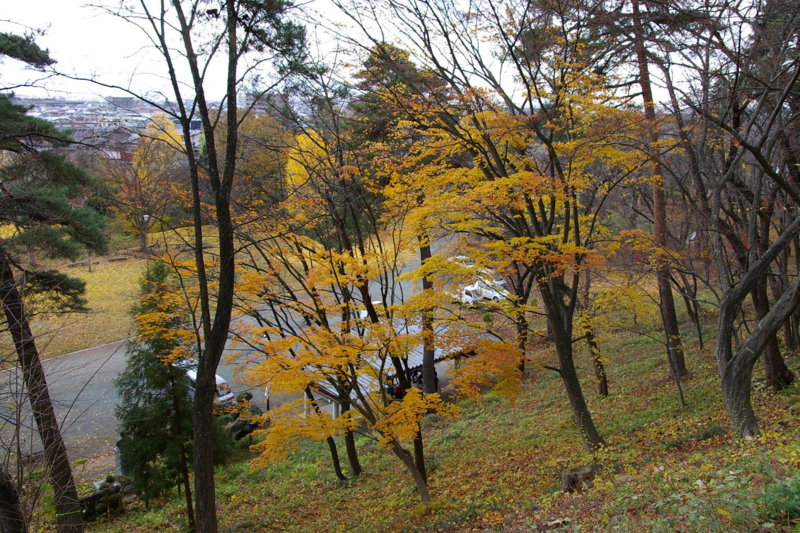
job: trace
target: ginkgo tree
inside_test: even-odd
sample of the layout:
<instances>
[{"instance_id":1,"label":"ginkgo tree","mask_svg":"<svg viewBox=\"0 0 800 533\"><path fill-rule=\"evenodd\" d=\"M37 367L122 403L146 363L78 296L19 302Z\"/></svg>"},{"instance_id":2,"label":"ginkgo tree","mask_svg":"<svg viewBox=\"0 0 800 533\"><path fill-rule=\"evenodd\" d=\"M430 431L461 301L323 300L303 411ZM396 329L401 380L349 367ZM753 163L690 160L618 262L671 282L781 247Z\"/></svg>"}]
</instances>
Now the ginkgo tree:
<instances>
[{"instance_id":1,"label":"ginkgo tree","mask_svg":"<svg viewBox=\"0 0 800 533\"><path fill-rule=\"evenodd\" d=\"M101 158L95 164L98 172L108 178L111 189L111 201L118 216L139 235L141 251L148 251L147 231L151 228L158 228L164 224L173 225L185 216L185 210L180 207L189 203L189 199L175 201L186 195L182 192L189 177L182 146L183 138L173 123L166 115L160 113L155 115L141 134L130 160L123 159Z\"/></svg>"}]
</instances>

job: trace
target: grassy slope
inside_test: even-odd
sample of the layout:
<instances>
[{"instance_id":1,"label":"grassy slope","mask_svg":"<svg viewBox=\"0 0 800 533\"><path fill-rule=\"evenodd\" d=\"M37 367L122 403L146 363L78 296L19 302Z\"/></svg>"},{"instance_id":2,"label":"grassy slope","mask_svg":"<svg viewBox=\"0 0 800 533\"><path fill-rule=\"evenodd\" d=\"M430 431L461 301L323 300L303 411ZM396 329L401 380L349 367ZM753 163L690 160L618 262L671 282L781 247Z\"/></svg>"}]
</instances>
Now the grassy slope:
<instances>
[{"instance_id":1,"label":"grassy slope","mask_svg":"<svg viewBox=\"0 0 800 533\"><path fill-rule=\"evenodd\" d=\"M85 313L70 313L58 315L50 313L38 313L28 303L28 311L33 313L31 324L41 356L48 358L124 339L133 331L133 322L129 312L139 297L139 282L149 259L137 251L138 243L128 238L121 238L119 242L114 243L109 254L103 257L95 257L91 273L86 265L68 266L69 262L64 260L53 261L41 258L41 268L56 269L85 282L89 311ZM175 254L176 250L186 248L191 229L182 228L171 232L150 232L149 241L155 254L170 250ZM13 347L9 338L2 337L0 341L0 353L12 353ZM214 245L213 233L209 230L205 241ZM192 255L185 250L179 258L184 259ZM115 257L126 257L121 261L108 261Z\"/></svg>"},{"instance_id":2,"label":"grassy slope","mask_svg":"<svg viewBox=\"0 0 800 533\"><path fill-rule=\"evenodd\" d=\"M90 310L86 313L75 313L57 316L49 315L40 315L33 318L32 327L42 354L45 358L52 357L126 338L132 330L132 320L128 311L136 300L139 292L138 283L146 264L146 259L131 256L126 261L110 262L101 257L90 273L86 266L61 268L63 272L86 282L86 296Z\"/></svg>"},{"instance_id":3,"label":"grassy slope","mask_svg":"<svg viewBox=\"0 0 800 533\"><path fill-rule=\"evenodd\" d=\"M666 379L663 349L648 339L618 332L603 343L612 396L600 400L591 389L591 363L584 352L577 358L590 406L609 447L593 458L582 449L559 378L543 368L529 370L523 393L513 406L490 392L481 403L464 402L462 416L455 421L428 416L424 431L434 504L421 506L410 478L395 458L364 436L358 445L365 474L346 485L336 482L324 446L305 441L289 459L264 470L249 472L247 448L241 447L239 459L218 472L218 497L222 532L289 531L346 531L350 532L413 531L798 531L798 524L774 508L800 503L800 460L797 386L776 396L766 391L758 377L753 397L765 436L755 441L734 442L718 388L715 363L710 355L690 352L687 362L693 376L683 384L688 407L679 409L673 382ZM148 511L135 504L114 523L94 525L93 532L183 531L181 499L176 496ZM593 487L573 496L559 492L561 473L594 460L600 469ZM532 357L540 363L552 360L552 348L542 345ZM792 369L800 375L800 360L791 358Z\"/></svg>"}]
</instances>

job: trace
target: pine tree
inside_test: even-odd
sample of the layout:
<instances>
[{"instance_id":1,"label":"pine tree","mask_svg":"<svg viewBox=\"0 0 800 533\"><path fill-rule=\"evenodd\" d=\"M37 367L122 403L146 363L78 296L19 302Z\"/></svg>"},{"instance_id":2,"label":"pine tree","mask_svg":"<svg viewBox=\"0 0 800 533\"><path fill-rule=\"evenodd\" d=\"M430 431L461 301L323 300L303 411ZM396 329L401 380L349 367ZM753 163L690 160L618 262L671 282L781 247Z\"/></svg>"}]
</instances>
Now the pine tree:
<instances>
[{"instance_id":1,"label":"pine tree","mask_svg":"<svg viewBox=\"0 0 800 533\"><path fill-rule=\"evenodd\" d=\"M74 202L75 198L86 198L94 186L94 179L82 169L70 163L58 150L70 144L69 138L48 122L26 115L27 109L12 102L12 94L0 94L0 223L14 231L0 242L0 297L7 330L12 337L53 484L57 532L81 533L83 529L80 507L67 452L49 394L47 382L30 324L24 297L32 293L46 293L49 309L80 310L85 306L82 283L56 271L37 271L21 268L14 256L33 247L41 247L49 256L75 258L86 248L99 253L104 252L103 219L87 201ZM40 49L31 38L0 33L0 55L18 59L37 69L53 63L46 50ZM20 523L17 531L25 531L25 525Z\"/></svg>"}]
</instances>

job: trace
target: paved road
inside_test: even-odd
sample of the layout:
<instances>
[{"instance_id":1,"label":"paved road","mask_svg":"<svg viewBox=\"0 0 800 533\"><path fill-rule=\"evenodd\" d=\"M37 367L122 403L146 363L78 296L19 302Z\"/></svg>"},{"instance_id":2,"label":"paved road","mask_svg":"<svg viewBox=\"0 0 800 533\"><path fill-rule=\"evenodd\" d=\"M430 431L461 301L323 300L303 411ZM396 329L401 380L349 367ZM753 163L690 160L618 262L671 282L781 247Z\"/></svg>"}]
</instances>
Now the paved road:
<instances>
[{"instance_id":1,"label":"paved road","mask_svg":"<svg viewBox=\"0 0 800 533\"><path fill-rule=\"evenodd\" d=\"M126 365L126 340L88 349L44 361L44 365L50 393L64 436L71 460L94 457L112 452L118 436L117 421L113 412L119 398L113 381ZM7 444L12 427L17 425L16 415L21 416L19 427L23 428L21 437L23 452L41 449L41 445L25 399L18 414L16 408L18 394L13 393L20 390L21 378L18 370L3 371L0 386L6 395L0 403L0 417L7 423L0 437ZM233 366L221 365L217 373L232 384ZM235 393L245 390L243 386L232 385Z\"/></svg>"}]
</instances>

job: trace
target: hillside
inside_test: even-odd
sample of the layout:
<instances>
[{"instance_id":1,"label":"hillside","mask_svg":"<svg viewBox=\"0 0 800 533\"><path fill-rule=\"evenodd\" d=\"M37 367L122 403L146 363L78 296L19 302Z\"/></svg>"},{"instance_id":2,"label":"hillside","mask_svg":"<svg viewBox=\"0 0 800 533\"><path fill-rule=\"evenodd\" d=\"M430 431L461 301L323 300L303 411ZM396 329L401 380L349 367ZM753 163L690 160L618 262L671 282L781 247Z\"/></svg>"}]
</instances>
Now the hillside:
<instances>
[{"instance_id":1,"label":"hillside","mask_svg":"<svg viewBox=\"0 0 800 533\"><path fill-rule=\"evenodd\" d=\"M683 383L687 407L679 408L674 383L667 379L663 348L647 338L614 331L601 345L610 382L610 397L601 400L592 390L591 361L582 347L577 361L590 407L609 446L592 458L584 452L559 377L553 372L529 363L521 395L513 405L489 391L480 402L461 402L461 417L452 421L429 415L423 423L433 505L421 506L412 480L392 455L365 434L357 441L365 474L344 484L336 481L324 443L304 442L285 460L262 470L249 471L247 446L241 446L235 459L217 472L217 490L222 532L297 531L397 532L412 531L797 531L800 517L800 458L797 384L777 395L764 390L759 367L756 374L753 401L764 432L758 440L735 441L721 396L714 357L689 349L687 362L692 376ZM185 530L181 497L174 493L171 500L154 503L148 511L134 500L125 514L89 528L98 533ZM593 462L598 470L593 482L572 495L561 492L562 475L569 470ZM553 348L543 343L533 353L534 363L545 364L553 357ZM791 356L788 363L796 373L800 372L800 359Z\"/></svg>"}]
</instances>

